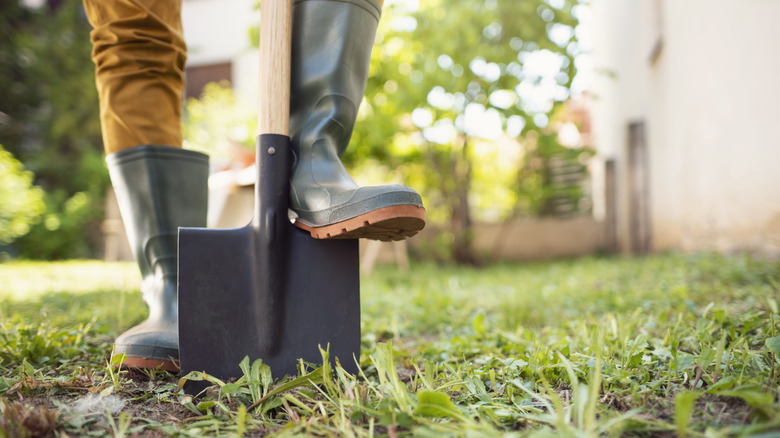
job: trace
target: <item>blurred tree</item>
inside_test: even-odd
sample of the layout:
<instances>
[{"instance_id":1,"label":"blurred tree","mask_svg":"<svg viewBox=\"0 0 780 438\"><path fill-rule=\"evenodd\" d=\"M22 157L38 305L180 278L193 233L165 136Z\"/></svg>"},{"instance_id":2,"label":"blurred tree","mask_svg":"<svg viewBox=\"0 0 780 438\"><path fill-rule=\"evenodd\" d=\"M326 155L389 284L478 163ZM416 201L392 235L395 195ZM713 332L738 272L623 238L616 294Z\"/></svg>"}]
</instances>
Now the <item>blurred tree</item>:
<instances>
[{"instance_id":1,"label":"blurred tree","mask_svg":"<svg viewBox=\"0 0 780 438\"><path fill-rule=\"evenodd\" d=\"M0 103L0 141L36 175L36 183L45 190L46 210L43 221L14 243L20 256L31 258L63 258L96 256L99 239L98 223L102 216L102 201L109 182L103 158L97 95L94 82L94 66L90 59L89 27L79 0L48 1L41 8L28 8L17 0L0 1L0 18L4 32L0 33Z\"/></svg>"},{"instance_id":2,"label":"blurred tree","mask_svg":"<svg viewBox=\"0 0 780 438\"><path fill-rule=\"evenodd\" d=\"M4 31L0 33L0 93L3 97L0 103L0 142L7 144L18 144L24 136L25 124L21 121L30 118L35 109L36 103L40 101L38 88L25 83L26 65L28 61L28 57L25 52L26 39L25 34L27 28L32 23L34 13L24 7L17 1L12 0L0 3L0 18Z\"/></svg>"},{"instance_id":3,"label":"blurred tree","mask_svg":"<svg viewBox=\"0 0 780 438\"><path fill-rule=\"evenodd\" d=\"M547 131L545 139L556 140L548 131L549 117L568 96L576 71L574 59L579 52L575 30L578 0L427 0L422 2L408 1L391 2L386 8L372 59L371 75L351 148L345 160L354 165L376 160L388 168L396 168L399 176L414 187L422 189L431 222L446 226L452 259L459 263L476 263L471 247L473 186L476 166L483 168L476 174L493 179L494 186L502 184L489 169L507 164L483 159L489 155L476 146L487 141L494 146L502 142L520 149L530 132L535 139ZM513 201L524 192L516 189ZM514 169L522 164L518 157ZM535 172L531 166L525 172Z\"/></svg>"},{"instance_id":4,"label":"blurred tree","mask_svg":"<svg viewBox=\"0 0 780 438\"><path fill-rule=\"evenodd\" d=\"M25 171L22 164L0 145L0 247L29 232L30 226L38 221L45 208L43 200L43 193L41 189L31 184L34 176L30 171Z\"/></svg>"}]
</instances>

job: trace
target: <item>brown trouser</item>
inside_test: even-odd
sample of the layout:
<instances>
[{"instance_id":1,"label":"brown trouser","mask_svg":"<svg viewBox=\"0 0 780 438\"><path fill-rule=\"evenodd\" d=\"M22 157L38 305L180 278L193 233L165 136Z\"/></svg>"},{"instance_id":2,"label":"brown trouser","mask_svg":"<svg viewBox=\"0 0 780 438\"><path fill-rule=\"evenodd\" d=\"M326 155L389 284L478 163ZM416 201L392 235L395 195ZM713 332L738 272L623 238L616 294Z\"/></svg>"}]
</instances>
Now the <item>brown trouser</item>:
<instances>
[{"instance_id":1,"label":"brown trouser","mask_svg":"<svg viewBox=\"0 0 780 438\"><path fill-rule=\"evenodd\" d=\"M92 58L96 66L96 80L99 97L101 123L105 150L107 154L139 145L153 145L182 146L181 120L186 46L183 38L181 19L181 0L83 0L87 16L93 28L91 35L93 47ZM381 7L384 0L378 0Z\"/></svg>"},{"instance_id":2,"label":"brown trouser","mask_svg":"<svg viewBox=\"0 0 780 438\"><path fill-rule=\"evenodd\" d=\"M96 66L96 80L99 96L101 120L105 152L110 153L140 145L155 145L182 146L181 122L184 68L186 57L186 48L182 33L181 16L181 0L83 0L88 19L93 27L91 38L93 45L92 58Z\"/></svg>"}]
</instances>

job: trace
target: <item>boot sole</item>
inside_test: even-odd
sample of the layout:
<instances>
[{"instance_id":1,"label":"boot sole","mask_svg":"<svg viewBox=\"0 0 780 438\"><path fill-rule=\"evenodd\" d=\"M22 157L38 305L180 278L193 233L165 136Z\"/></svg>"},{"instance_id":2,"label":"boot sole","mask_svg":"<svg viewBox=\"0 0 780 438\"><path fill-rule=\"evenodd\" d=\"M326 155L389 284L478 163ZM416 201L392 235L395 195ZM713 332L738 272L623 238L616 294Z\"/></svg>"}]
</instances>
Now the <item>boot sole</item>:
<instances>
[{"instance_id":1,"label":"boot sole","mask_svg":"<svg viewBox=\"0 0 780 438\"><path fill-rule=\"evenodd\" d=\"M425 209L414 205L399 205L381 208L347 220L334 224L318 227L308 225L299 220L294 223L294 225L309 232L314 239L357 239L361 238L384 241L400 241L415 235L425 227Z\"/></svg>"},{"instance_id":2,"label":"boot sole","mask_svg":"<svg viewBox=\"0 0 780 438\"><path fill-rule=\"evenodd\" d=\"M157 369L175 373L180 372L180 367L177 361L169 360L152 359L136 357L128 357L122 362L121 367L126 368L149 369Z\"/></svg>"}]
</instances>

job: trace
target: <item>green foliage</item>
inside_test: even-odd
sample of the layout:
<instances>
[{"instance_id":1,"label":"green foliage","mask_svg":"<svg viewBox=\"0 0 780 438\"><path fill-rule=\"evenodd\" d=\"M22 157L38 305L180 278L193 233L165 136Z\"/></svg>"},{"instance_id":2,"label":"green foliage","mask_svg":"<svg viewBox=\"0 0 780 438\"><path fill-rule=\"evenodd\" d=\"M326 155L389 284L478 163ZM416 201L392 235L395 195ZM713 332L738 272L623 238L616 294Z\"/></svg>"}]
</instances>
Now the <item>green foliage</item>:
<instances>
[{"instance_id":1,"label":"green foliage","mask_svg":"<svg viewBox=\"0 0 780 438\"><path fill-rule=\"evenodd\" d=\"M57 7L26 8L17 0L2 2L0 14L5 29L14 29L3 33L0 47L0 94L0 142L36 175L36 182L45 192L46 211L43 220L26 235L14 243L16 254L29 258L63 258L95 256L97 247L97 222L102 216L102 200L109 181L103 158L94 70L90 57L89 26L83 14L81 2L73 0L57 3Z\"/></svg>"},{"instance_id":2,"label":"green foliage","mask_svg":"<svg viewBox=\"0 0 780 438\"><path fill-rule=\"evenodd\" d=\"M34 175L30 171L25 171L23 165L15 159L11 153L7 151L0 144L0 245L7 244L30 231L30 225L38 221L44 209L43 196L42 190L32 184Z\"/></svg>"},{"instance_id":3,"label":"green foliage","mask_svg":"<svg viewBox=\"0 0 780 438\"><path fill-rule=\"evenodd\" d=\"M515 189L517 193L517 202L512 210L512 217L521 214L534 217L571 215L582 211L587 212L590 205L581 203L585 196L581 175L585 175L587 159L593 155L592 150L585 148L568 148L559 143L555 132L544 132L539 135L535 133L529 135L528 150L523 156L519 171L516 175Z\"/></svg>"},{"instance_id":4,"label":"green foliage","mask_svg":"<svg viewBox=\"0 0 780 438\"><path fill-rule=\"evenodd\" d=\"M240 100L230 87L228 82L207 84L200 98L189 98L186 102L183 123L183 134L186 147L201 150L208 153L213 160L221 161L223 165L228 166L233 162L245 162L249 160L254 160L255 138L258 133L257 126L257 109L252 109L248 103Z\"/></svg>"},{"instance_id":5,"label":"green foliage","mask_svg":"<svg viewBox=\"0 0 780 438\"><path fill-rule=\"evenodd\" d=\"M71 329L65 329L52 327L47 324L40 324L30 325L18 319L0 323L0 363L22 363L34 365L40 365L66 362L88 352L89 346L85 337L91 330L90 324L80 325Z\"/></svg>"},{"instance_id":6,"label":"green foliage","mask_svg":"<svg viewBox=\"0 0 780 438\"><path fill-rule=\"evenodd\" d=\"M98 195L94 193L84 192L77 192L68 198L65 190L54 190L45 194L46 208L42 222L31 229L29 233L17 242L16 249L20 257L31 259L52 259L87 258L96 254L95 249L97 245L99 229L98 221L101 217L102 209Z\"/></svg>"},{"instance_id":7,"label":"green foliage","mask_svg":"<svg viewBox=\"0 0 780 438\"><path fill-rule=\"evenodd\" d=\"M373 56L366 98L361 106L359 120L346 160L351 163L373 162L395 171L395 177L422 191L430 222L445 229L450 253L457 262L473 262L470 245L473 210L480 209L478 216L494 220L505 218L513 213L519 197L531 199L523 205L529 214L540 214L538 205L548 198L544 184L517 186L517 172L523 165L521 159L531 145L527 138L549 133L548 120L567 97L576 71L574 60L579 51L575 35L577 0L475 1L456 1L432 0L410 6L403 2L389 3L385 8ZM523 172L537 175L545 170L526 166ZM539 61L546 61L548 71L534 67ZM359 179L367 172L358 172Z\"/></svg>"},{"instance_id":8,"label":"green foliage","mask_svg":"<svg viewBox=\"0 0 780 438\"><path fill-rule=\"evenodd\" d=\"M418 405L414 413L427 417L461 419L465 418L462 413L458 410L447 394L443 393L423 390L417 393Z\"/></svg>"},{"instance_id":9,"label":"green foliage","mask_svg":"<svg viewBox=\"0 0 780 438\"><path fill-rule=\"evenodd\" d=\"M96 328L110 326L113 336L135 323L131 320L117 323L114 309L125 291L116 289L115 277L131 265L83 263L9 263L0 265L0 282L29 295L27 299L8 300L8 291L0 290L2 334L16 346L3 351L0 373L0 432L36 430L21 414L50 418L36 406L56 407L61 414L50 417L56 429L72 436L119 434L194 436L272 435L287 436L646 436L773 436L780 428L780 405L771 355L775 353L778 262L743 256L663 254L644 258L587 259L520 265L499 265L481 269L416 266L403 276L389 268L362 279L362 350L359 374L350 375L323 350L323 366L301 363L298 376L273 376L261 360L244 359L238 366L244 374L236 381L224 381L197 371L183 378L210 382L212 386L197 398L176 391L184 382L165 372L134 374L105 366L112 340L100 336ZM82 399L88 391L116 395L132 404L122 411L84 415L68 414L73 399ZM71 304L46 292L56 285L72 285ZM140 293L128 294L128 304L142 306ZM71 305L91 309L92 313L74 314ZM21 277L46 278L30 286ZM71 318L49 316L73 313Z\"/></svg>"}]
</instances>

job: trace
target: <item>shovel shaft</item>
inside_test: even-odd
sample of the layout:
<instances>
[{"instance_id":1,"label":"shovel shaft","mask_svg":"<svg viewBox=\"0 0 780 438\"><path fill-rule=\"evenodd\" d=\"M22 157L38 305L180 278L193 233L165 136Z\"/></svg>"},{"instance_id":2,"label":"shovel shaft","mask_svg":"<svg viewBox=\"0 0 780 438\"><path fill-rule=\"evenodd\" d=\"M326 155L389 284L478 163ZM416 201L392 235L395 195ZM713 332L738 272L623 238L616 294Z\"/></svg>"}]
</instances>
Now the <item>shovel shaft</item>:
<instances>
[{"instance_id":1,"label":"shovel shaft","mask_svg":"<svg viewBox=\"0 0 780 438\"><path fill-rule=\"evenodd\" d=\"M259 133L256 152L257 182L255 189L255 213L253 221L256 264L254 284L258 291L253 298L257 335L260 340L260 353L267 357L277 351L281 335L288 256L288 236L289 222L287 216L289 195L290 150L289 126L292 0L263 0L261 13L260 52L260 82Z\"/></svg>"},{"instance_id":2,"label":"shovel shaft","mask_svg":"<svg viewBox=\"0 0 780 438\"><path fill-rule=\"evenodd\" d=\"M260 101L258 125L260 134L276 134L289 136L289 109L290 87L291 46L292 12L292 0L263 0L261 12L260 45L260 83L259 87Z\"/></svg>"}]
</instances>

